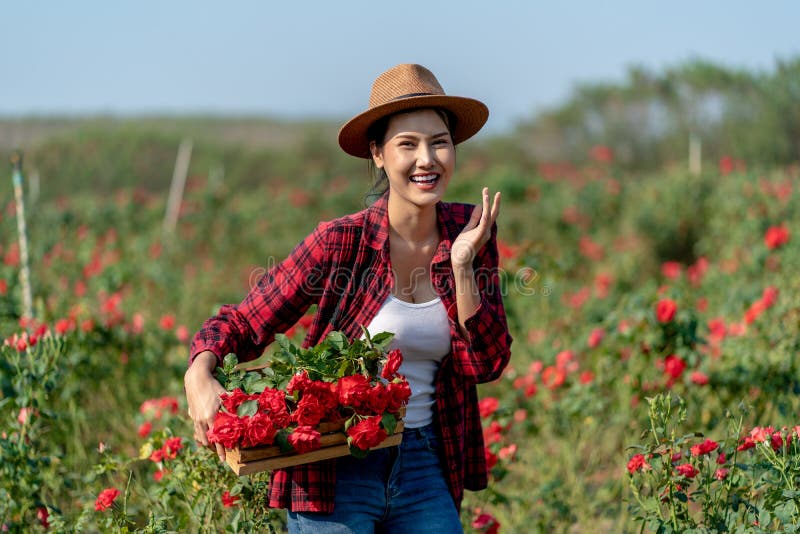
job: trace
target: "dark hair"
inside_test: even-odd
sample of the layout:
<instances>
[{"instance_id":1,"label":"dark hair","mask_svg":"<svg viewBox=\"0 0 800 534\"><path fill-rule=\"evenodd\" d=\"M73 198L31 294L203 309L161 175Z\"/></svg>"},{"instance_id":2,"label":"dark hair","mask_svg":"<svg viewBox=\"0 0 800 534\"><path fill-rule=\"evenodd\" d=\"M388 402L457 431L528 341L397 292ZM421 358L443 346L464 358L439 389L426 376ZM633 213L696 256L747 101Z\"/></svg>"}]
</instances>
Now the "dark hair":
<instances>
[{"instance_id":1,"label":"dark hair","mask_svg":"<svg viewBox=\"0 0 800 534\"><path fill-rule=\"evenodd\" d=\"M367 138L370 143L374 141L378 147L383 146L384 140L390 119L395 116L404 113L408 113L425 109L430 109L437 113L444 123L452 137L452 133L456 127L457 118L445 109L439 108L416 108L410 110L399 112L382 118L374 122L367 130ZM372 178L373 182L369 191L365 196L365 206L369 206L372 202L386 193L389 188L388 178L385 169L376 167L371 156L368 160L368 174Z\"/></svg>"}]
</instances>

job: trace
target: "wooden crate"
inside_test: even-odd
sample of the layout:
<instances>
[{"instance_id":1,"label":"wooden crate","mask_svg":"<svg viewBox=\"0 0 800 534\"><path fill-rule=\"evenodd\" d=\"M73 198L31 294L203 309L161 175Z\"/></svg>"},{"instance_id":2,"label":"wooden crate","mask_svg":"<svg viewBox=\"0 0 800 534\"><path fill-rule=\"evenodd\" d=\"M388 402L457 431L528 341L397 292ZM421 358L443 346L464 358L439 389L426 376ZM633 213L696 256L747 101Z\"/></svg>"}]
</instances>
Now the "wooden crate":
<instances>
[{"instance_id":1,"label":"wooden crate","mask_svg":"<svg viewBox=\"0 0 800 534\"><path fill-rule=\"evenodd\" d=\"M329 423L322 423L316 428L321 434L319 449L303 454L299 454L295 452L283 453L278 446L264 446L245 448L226 449L226 462L237 475L245 475L320 461L350 455L350 450L347 441L347 436L343 433L344 421ZM370 450L399 445L401 441L404 424L401 418L397 423L394 434L390 435L380 444Z\"/></svg>"}]
</instances>

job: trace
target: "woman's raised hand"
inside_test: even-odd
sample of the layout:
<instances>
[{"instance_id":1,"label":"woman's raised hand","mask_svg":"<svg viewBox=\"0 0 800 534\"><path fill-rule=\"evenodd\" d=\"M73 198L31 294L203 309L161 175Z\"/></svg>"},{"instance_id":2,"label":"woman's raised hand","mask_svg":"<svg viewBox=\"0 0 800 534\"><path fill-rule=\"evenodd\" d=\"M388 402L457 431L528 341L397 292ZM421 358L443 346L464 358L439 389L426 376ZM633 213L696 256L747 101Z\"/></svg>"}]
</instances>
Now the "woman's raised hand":
<instances>
[{"instance_id":1,"label":"woman's raised hand","mask_svg":"<svg viewBox=\"0 0 800 534\"><path fill-rule=\"evenodd\" d=\"M225 393L225 390L212 374L217 362L216 356L210 351L199 353L185 374L184 383L188 406L189 416L194 421L194 437L197 442L206 447L211 446L206 435L213 424L221 405L220 393ZM216 443L215 449L221 461L225 461L225 451L223 445Z\"/></svg>"},{"instance_id":2,"label":"woman's raised hand","mask_svg":"<svg viewBox=\"0 0 800 534\"><path fill-rule=\"evenodd\" d=\"M467 224L452 245L451 250L451 263L454 268L463 268L470 267L476 255L491 237L491 229L499 214L501 196L500 192L495 193L491 209L489 205L489 189L485 186L482 191L482 204L476 206Z\"/></svg>"}]
</instances>

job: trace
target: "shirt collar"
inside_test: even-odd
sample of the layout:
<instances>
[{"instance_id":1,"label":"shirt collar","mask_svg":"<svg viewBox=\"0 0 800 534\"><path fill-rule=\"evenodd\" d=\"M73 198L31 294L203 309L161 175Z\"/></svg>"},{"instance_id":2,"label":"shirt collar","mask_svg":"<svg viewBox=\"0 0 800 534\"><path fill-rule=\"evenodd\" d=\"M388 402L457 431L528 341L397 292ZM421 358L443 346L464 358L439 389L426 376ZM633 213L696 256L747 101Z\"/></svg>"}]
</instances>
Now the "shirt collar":
<instances>
[{"instance_id":1,"label":"shirt collar","mask_svg":"<svg viewBox=\"0 0 800 534\"><path fill-rule=\"evenodd\" d=\"M366 245L376 250L384 252L384 256L388 258L389 234L388 207L388 191L372 204L367 210L364 225L364 237ZM441 201L436 204L437 222L441 240L431 263L439 263L449 260L451 245L460 233L461 228L453 217L447 203Z\"/></svg>"}]
</instances>

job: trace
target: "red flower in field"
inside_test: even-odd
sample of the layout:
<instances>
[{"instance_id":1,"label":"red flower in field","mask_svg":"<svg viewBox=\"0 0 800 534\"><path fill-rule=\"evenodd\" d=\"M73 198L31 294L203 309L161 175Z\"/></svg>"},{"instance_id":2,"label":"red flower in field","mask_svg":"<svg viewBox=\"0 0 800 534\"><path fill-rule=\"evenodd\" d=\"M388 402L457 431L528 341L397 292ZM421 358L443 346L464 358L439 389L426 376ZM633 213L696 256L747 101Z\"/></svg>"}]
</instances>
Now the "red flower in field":
<instances>
[{"instance_id":1,"label":"red flower in field","mask_svg":"<svg viewBox=\"0 0 800 534\"><path fill-rule=\"evenodd\" d=\"M499 402L497 398L493 397L487 397L480 400L479 403L479 409L481 418L488 418L497 410L499 406Z\"/></svg>"},{"instance_id":2,"label":"red flower in field","mask_svg":"<svg viewBox=\"0 0 800 534\"><path fill-rule=\"evenodd\" d=\"M610 163L614 160L614 155L612 149L605 145L596 145L591 148L589 153L592 160L599 163Z\"/></svg>"},{"instance_id":3,"label":"red flower in field","mask_svg":"<svg viewBox=\"0 0 800 534\"><path fill-rule=\"evenodd\" d=\"M566 371L562 368L552 366L548 366L543 371L541 376L542 384L550 389L555 389L563 385L566 380Z\"/></svg>"},{"instance_id":4,"label":"red flower in field","mask_svg":"<svg viewBox=\"0 0 800 534\"><path fill-rule=\"evenodd\" d=\"M487 466L487 469L491 470L498 462L498 456L491 451L488 447L485 447L485 458Z\"/></svg>"},{"instance_id":5,"label":"red flower in field","mask_svg":"<svg viewBox=\"0 0 800 534\"><path fill-rule=\"evenodd\" d=\"M184 344L189 341L189 331L187 327L181 324L175 331L176 337L180 343Z\"/></svg>"},{"instance_id":6,"label":"red flower in field","mask_svg":"<svg viewBox=\"0 0 800 534\"><path fill-rule=\"evenodd\" d=\"M37 518L39 522L44 529L48 529L50 527L49 520L49 510L45 507L39 507L37 510Z\"/></svg>"},{"instance_id":7,"label":"red flower in field","mask_svg":"<svg viewBox=\"0 0 800 534\"><path fill-rule=\"evenodd\" d=\"M675 467L675 471L681 475L687 478L694 478L699 472L699 470L689 463L685 463Z\"/></svg>"},{"instance_id":8,"label":"red flower in field","mask_svg":"<svg viewBox=\"0 0 800 534\"><path fill-rule=\"evenodd\" d=\"M770 437L770 443L774 451L778 451L783 445L783 438L780 431L775 431Z\"/></svg>"},{"instance_id":9,"label":"red flower in field","mask_svg":"<svg viewBox=\"0 0 800 534\"><path fill-rule=\"evenodd\" d=\"M726 334L726 328L724 320L721 318L717 318L710 320L707 324L709 331L709 339L713 342L719 343L723 340Z\"/></svg>"},{"instance_id":10,"label":"red flower in field","mask_svg":"<svg viewBox=\"0 0 800 534\"><path fill-rule=\"evenodd\" d=\"M119 496L120 492L118 489L111 487L113 488L107 488L101 491L96 500L95 505L95 511L104 511L111 507L115 499Z\"/></svg>"},{"instance_id":11,"label":"red flower in field","mask_svg":"<svg viewBox=\"0 0 800 534\"><path fill-rule=\"evenodd\" d=\"M487 513L481 513L480 509L476 509L476 516L470 525L481 534L497 534L501 525L493 516Z\"/></svg>"},{"instance_id":12,"label":"red flower in field","mask_svg":"<svg viewBox=\"0 0 800 534\"><path fill-rule=\"evenodd\" d=\"M613 282L613 277L608 274L601 273L596 276L594 280L595 292L597 298L603 299L607 297L611 286Z\"/></svg>"},{"instance_id":13,"label":"red flower in field","mask_svg":"<svg viewBox=\"0 0 800 534\"><path fill-rule=\"evenodd\" d=\"M735 162L733 158L729 155L725 155L720 158L719 163L719 171L723 176L732 173L735 167Z\"/></svg>"},{"instance_id":14,"label":"red flower in field","mask_svg":"<svg viewBox=\"0 0 800 534\"><path fill-rule=\"evenodd\" d=\"M695 445L690 448L691 454L694 456L700 456L708 454L718 448L718 443L712 440L706 439L703 443Z\"/></svg>"},{"instance_id":15,"label":"red flower in field","mask_svg":"<svg viewBox=\"0 0 800 534\"><path fill-rule=\"evenodd\" d=\"M714 476L717 480L721 481L726 479L730 471L726 468L718 468L715 472Z\"/></svg>"},{"instance_id":16,"label":"red flower in field","mask_svg":"<svg viewBox=\"0 0 800 534\"><path fill-rule=\"evenodd\" d=\"M91 332L94 328L95 327L94 322L92 319L85 319L85 320L81 322L81 330L86 333L87 333Z\"/></svg>"},{"instance_id":17,"label":"red flower in field","mask_svg":"<svg viewBox=\"0 0 800 534\"><path fill-rule=\"evenodd\" d=\"M583 372L582 372L579 377L579 382L584 385L589 384L594 381L595 376L593 372L588 370Z\"/></svg>"},{"instance_id":18,"label":"red flower in field","mask_svg":"<svg viewBox=\"0 0 800 534\"><path fill-rule=\"evenodd\" d=\"M159 449L157 449L152 452L149 458L152 462L156 463L163 462L163 461L165 457L165 452L163 448Z\"/></svg>"},{"instance_id":19,"label":"red flower in field","mask_svg":"<svg viewBox=\"0 0 800 534\"><path fill-rule=\"evenodd\" d=\"M229 508L237 506L240 499L239 495L231 496L230 491L226 491L222 494L221 499L224 507Z\"/></svg>"},{"instance_id":20,"label":"red flower in field","mask_svg":"<svg viewBox=\"0 0 800 534\"><path fill-rule=\"evenodd\" d=\"M752 304L745 313L744 318L744 322L747 324L752 324L763 312L766 309L764 305L762 300L758 300Z\"/></svg>"},{"instance_id":21,"label":"red flower in field","mask_svg":"<svg viewBox=\"0 0 800 534\"><path fill-rule=\"evenodd\" d=\"M63 335L75 328L75 321L71 319L63 319L63 318L56 321L55 326L55 332L59 335Z\"/></svg>"},{"instance_id":22,"label":"red flower in field","mask_svg":"<svg viewBox=\"0 0 800 534\"><path fill-rule=\"evenodd\" d=\"M278 429L277 429L268 415L264 413L258 413L248 418L242 442L243 447L251 447L261 445L271 445L273 442Z\"/></svg>"},{"instance_id":23,"label":"red flower in field","mask_svg":"<svg viewBox=\"0 0 800 534\"><path fill-rule=\"evenodd\" d=\"M208 440L213 443L220 443L225 447L230 449L235 447L239 442L243 436L246 428L244 422L236 415L230 414L223 412L219 412L216 416L215 421L211 429L207 434Z\"/></svg>"},{"instance_id":24,"label":"red flower in field","mask_svg":"<svg viewBox=\"0 0 800 534\"><path fill-rule=\"evenodd\" d=\"M800 425L798 425L793 427L793 430L798 439L799 437L800 439Z\"/></svg>"},{"instance_id":25,"label":"red flower in field","mask_svg":"<svg viewBox=\"0 0 800 534\"><path fill-rule=\"evenodd\" d=\"M716 459L717 464L721 465L725 464L727 459L724 451L720 450L719 453L717 460Z\"/></svg>"},{"instance_id":26,"label":"red flower in field","mask_svg":"<svg viewBox=\"0 0 800 534\"><path fill-rule=\"evenodd\" d=\"M490 425L484 429L484 438L487 443L491 444L500 442L502 439L502 433L504 430L503 426L497 421L492 421Z\"/></svg>"},{"instance_id":27,"label":"red flower in field","mask_svg":"<svg viewBox=\"0 0 800 534\"><path fill-rule=\"evenodd\" d=\"M175 459L177 457L177 453L182 449L182 437L169 437L165 442L162 448L164 452L165 458L171 459Z\"/></svg>"},{"instance_id":28,"label":"red flower in field","mask_svg":"<svg viewBox=\"0 0 800 534\"><path fill-rule=\"evenodd\" d=\"M291 415L292 420L302 426L316 426L325 416L327 409L322 405L317 397L307 392L306 392L299 402L296 409Z\"/></svg>"},{"instance_id":29,"label":"red flower in field","mask_svg":"<svg viewBox=\"0 0 800 534\"><path fill-rule=\"evenodd\" d=\"M662 263L661 268L662 275L666 278L672 280L676 279L680 277L682 272L682 265L678 262L672 261L669 261Z\"/></svg>"},{"instance_id":30,"label":"red flower in field","mask_svg":"<svg viewBox=\"0 0 800 534\"><path fill-rule=\"evenodd\" d=\"M779 248L789 242L790 236L788 228L783 224L779 226L772 226L768 228L764 236L765 245L772 250Z\"/></svg>"},{"instance_id":31,"label":"red flower in field","mask_svg":"<svg viewBox=\"0 0 800 534\"><path fill-rule=\"evenodd\" d=\"M368 398L370 387L369 380L362 375L343 376L339 381L339 402L343 405L358 408L364 405Z\"/></svg>"},{"instance_id":32,"label":"red flower in field","mask_svg":"<svg viewBox=\"0 0 800 534\"><path fill-rule=\"evenodd\" d=\"M596 243L588 236L581 236L579 243L579 249L581 254L590 260L599 261L603 259L604 255L604 251L602 247Z\"/></svg>"},{"instance_id":33,"label":"red flower in field","mask_svg":"<svg viewBox=\"0 0 800 534\"><path fill-rule=\"evenodd\" d=\"M575 354L569 350L559 352L556 356L556 367L563 369L567 367L569 363L575 361Z\"/></svg>"},{"instance_id":34,"label":"red flower in field","mask_svg":"<svg viewBox=\"0 0 800 534\"><path fill-rule=\"evenodd\" d=\"M629 461L627 464L627 469L630 474L641 471L646 471L652 468L647 462L643 454L635 454Z\"/></svg>"},{"instance_id":35,"label":"red flower in field","mask_svg":"<svg viewBox=\"0 0 800 534\"><path fill-rule=\"evenodd\" d=\"M760 443L770 439L774 431L774 427L768 426L770 427L755 427L750 431L750 436L755 443Z\"/></svg>"},{"instance_id":36,"label":"red flower in field","mask_svg":"<svg viewBox=\"0 0 800 534\"><path fill-rule=\"evenodd\" d=\"M601 343L605 336L605 330L602 328L594 328L590 334L587 343L589 348L596 348Z\"/></svg>"},{"instance_id":37,"label":"red flower in field","mask_svg":"<svg viewBox=\"0 0 800 534\"><path fill-rule=\"evenodd\" d=\"M237 414L238 407L245 401L258 399L260 397L254 394L252 395L244 393L240 388L235 388L232 392L219 394L223 405L226 411L231 414Z\"/></svg>"},{"instance_id":38,"label":"red flower in field","mask_svg":"<svg viewBox=\"0 0 800 534\"><path fill-rule=\"evenodd\" d=\"M146 421L139 426L137 433L141 438L146 438L150 433L152 429L152 424L150 421Z\"/></svg>"},{"instance_id":39,"label":"red flower in field","mask_svg":"<svg viewBox=\"0 0 800 534\"><path fill-rule=\"evenodd\" d=\"M403 360L402 352L398 349L389 351L387 360L381 371L381 377L387 380L391 380L399 370Z\"/></svg>"},{"instance_id":40,"label":"red flower in field","mask_svg":"<svg viewBox=\"0 0 800 534\"><path fill-rule=\"evenodd\" d=\"M153 480L156 482L160 482L167 473L167 471L163 469L162 469L155 471L153 474Z\"/></svg>"},{"instance_id":41,"label":"red flower in field","mask_svg":"<svg viewBox=\"0 0 800 534\"><path fill-rule=\"evenodd\" d=\"M657 320L661 323L667 323L673 320L677 311L677 305L674 300L666 298L659 301L656 306L656 314Z\"/></svg>"},{"instance_id":42,"label":"red flower in field","mask_svg":"<svg viewBox=\"0 0 800 534\"><path fill-rule=\"evenodd\" d=\"M687 277L692 285L698 286L707 272L709 265L708 260L704 257L700 257L695 263L687 268Z\"/></svg>"},{"instance_id":43,"label":"red flower in field","mask_svg":"<svg viewBox=\"0 0 800 534\"><path fill-rule=\"evenodd\" d=\"M664 371L671 379L676 380L681 377L686 368L686 364L684 360L678 356L673 354L666 357L664 361Z\"/></svg>"},{"instance_id":44,"label":"red flower in field","mask_svg":"<svg viewBox=\"0 0 800 534\"><path fill-rule=\"evenodd\" d=\"M691 382L697 385L707 385L709 382L709 377L704 373L700 371L692 371L690 378Z\"/></svg>"},{"instance_id":45,"label":"red flower in field","mask_svg":"<svg viewBox=\"0 0 800 534\"><path fill-rule=\"evenodd\" d=\"M518 448L516 444L511 444L507 446L500 449L498 453L498 458L505 460L509 460L513 459L516 454Z\"/></svg>"},{"instance_id":46,"label":"red flower in field","mask_svg":"<svg viewBox=\"0 0 800 534\"><path fill-rule=\"evenodd\" d=\"M762 291L761 301L765 308L769 308L773 306L777 300L779 294L779 290L773 286L769 286Z\"/></svg>"},{"instance_id":47,"label":"red flower in field","mask_svg":"<svg viewBox=\"0 0 800 534\"><path fill-rule=\"evenodd\" d=\"M745 451L754 448L756 445L756 443L751 436L746 436L742 438L742 443L737 447L737 451Z\"/></svg>"},{"instance_id":48,"label":"red flower in field","mask_svg":"<svg viewBox=\"0 0 800 534\"><path fill-rule=\"evenodd\" d=\"M6 280L4 279L0 279L0 296L2 296L6 295L8 289L8 285Z\"/></svg>"},{"instance_id":49,"label":"red flower in field","mask_svg":"<svg viewBox=\"0 0 800 534\"><path fill-rule=\"evenodd\" d=\"M707 298L703 297L697 299L696 303L696 307L699 312L703 313L707 311L708 307L708 302Z\"/></svg>"},{"instance_id":50,"label":"red flower in field","mask_svg":"<svg viewBox=\"0 0 800 534\"><path fill-rule=\"evenodd\" d=\"M352 443L361 450L367 450L380 444L387 436L387 431L380 426L381 420L381 415L375 415L364 420L355 425L351 426L347 431L348 436L352 437Z\"/></svg>"},{"instance_id":51,"label":"red flower in field","mask_svg":"<svg viewBox=\"0 0 800 534\"><path fill-rule=\"evenodd\" d=\"M321 434L311 426L299 426L291 432L288 437L288 441L298 453L306 453L320 448L320 440Z\"/></svg>"},{"instance_id":52,"label":"red flower in field","mask_svg":"<svg viewBox=\"0 0 800 534\"><path fill-rule=\"evenodd\" d=\"M171 331L175 326L175 320L174 316L170 314L166 314L161 317L159 323L160 328L165 331Z\"/></svg>"},{"instance_id":53,"label":"red flower in field","mask_svg":"<svg viewBox=\"0 0 800 534\"><path fill-rule=\"evenodd\" d=\"M386 410L391 413L397 413L400 409L402 405L406 404L411 394L410 386L407 381L404 380L399 382L392 382L386 387L387 395L387 405Z\"/></svg>"}]
</instances>

